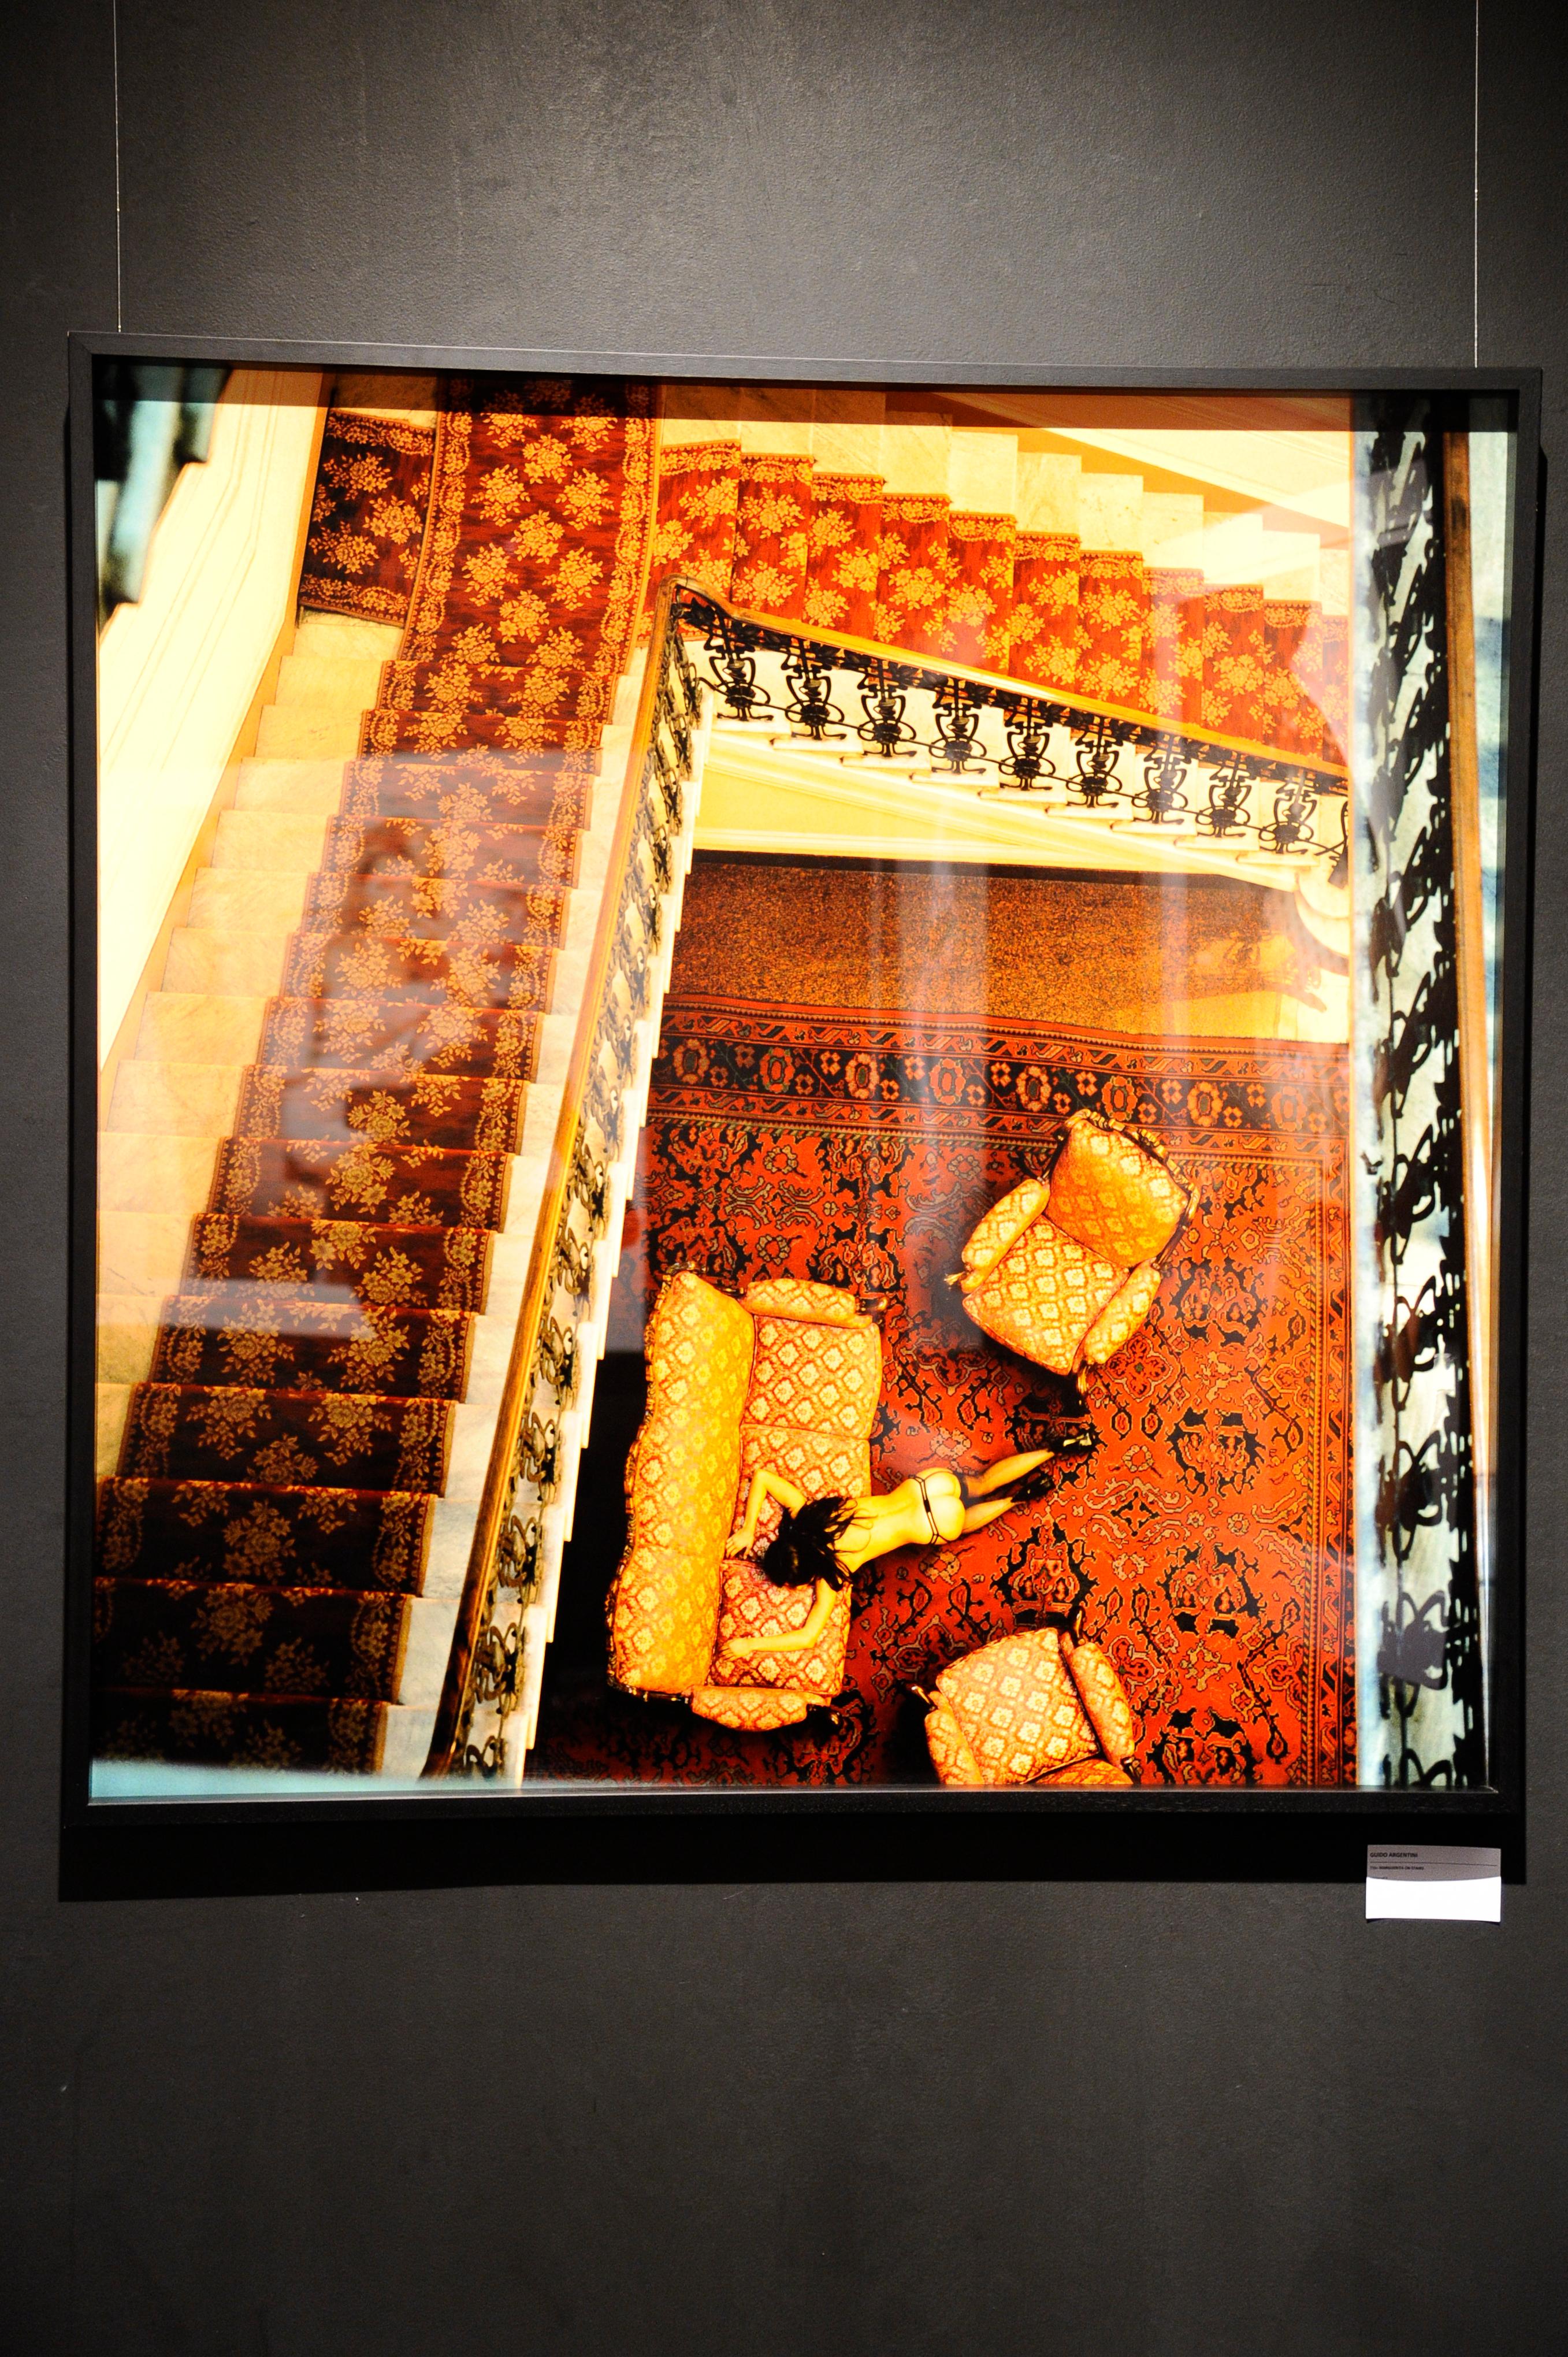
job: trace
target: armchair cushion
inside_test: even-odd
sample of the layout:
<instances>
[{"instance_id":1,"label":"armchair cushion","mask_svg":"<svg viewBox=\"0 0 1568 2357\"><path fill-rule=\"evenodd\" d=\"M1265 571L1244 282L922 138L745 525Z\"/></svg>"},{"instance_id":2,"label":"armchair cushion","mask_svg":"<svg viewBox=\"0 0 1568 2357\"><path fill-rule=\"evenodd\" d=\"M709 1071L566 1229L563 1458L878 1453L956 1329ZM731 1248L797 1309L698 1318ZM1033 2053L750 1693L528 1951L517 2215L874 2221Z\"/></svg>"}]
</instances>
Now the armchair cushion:
<instances>
[{"instance_id":1,"label":"armchair cushion","mask_svg":"<svg viewBox=\"0 0 1568 2357\"><path fill-rule=\"evenodd\" d=\"M1053 1223L1090 1252L1126 1267L1152 1259L1171 1241L1187 1207L1187 1197L1161 1161L1127 1133L1111 1128L1090 1115L1079 1114L1070 1121L1051 1173L1047 1211Z\"/></svg>"},{"instance_id":2,"label":"armchair cushion","mask_svg":"<svg viewBox=\"0 0 1568 2357\"><path fill-rule=\"evenodd\" d=\"M1131 1271L1120 1287L1106 1303L1083 1338L1081 1351L1085 1362L1098 1366L1108 1361L1143 1323L1159 1290L1163 1272L1158 1262L1150 1262Z\"/></svg>"},{"instance_id":3,"label":"armchair cushion","mask_svg":"<svg viewBox=\"0 0 1568 2357\"><path fill-rule=\"evenodd\" d=\"M1026 1178L1008 1192L979 1222L962 1250L965 1292L980 1283L1045 1207L1048 1193L1047 1183L1036 1178Z\"/></svg>"},{"instance_id":4,"label":"armchair cushion","mask_svg":"<svg viewBox=\"0 0 1568 2357\"><path fill-rule=\"evenodd\" d=\"M1041 1215L1017 1238L978 1285L965 1291L964 1305L972 1318L997 1341L1054 1372L1069 1375L1079 1366L1083 1340L1122 1286L1124 1271L1083 1248Z\"/></svg>"}]
</instances>

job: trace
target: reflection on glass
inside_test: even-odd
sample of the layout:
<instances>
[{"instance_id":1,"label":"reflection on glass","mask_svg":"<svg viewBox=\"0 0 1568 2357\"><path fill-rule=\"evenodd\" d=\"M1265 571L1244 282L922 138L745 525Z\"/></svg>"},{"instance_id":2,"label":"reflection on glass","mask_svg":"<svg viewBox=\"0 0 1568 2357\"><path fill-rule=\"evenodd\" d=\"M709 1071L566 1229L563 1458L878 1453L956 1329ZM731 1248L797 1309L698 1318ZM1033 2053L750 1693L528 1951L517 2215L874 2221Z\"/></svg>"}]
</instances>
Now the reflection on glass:
<instances>
[{"instance_id":1,"label":"reflection on glass","mask_svg":"<svg viewBox=\"0 0 1568 2357\"><path fill-rule=\"evenodd\" d=\"M1485 1783L1496 1099L1510 433L1412 400L650 385L605 379L426 379L245 370L105 386L100 661L100 1431L94 1792L106 1797L608 1784L1132 1787Z\"/></svg>"}]
</instances>

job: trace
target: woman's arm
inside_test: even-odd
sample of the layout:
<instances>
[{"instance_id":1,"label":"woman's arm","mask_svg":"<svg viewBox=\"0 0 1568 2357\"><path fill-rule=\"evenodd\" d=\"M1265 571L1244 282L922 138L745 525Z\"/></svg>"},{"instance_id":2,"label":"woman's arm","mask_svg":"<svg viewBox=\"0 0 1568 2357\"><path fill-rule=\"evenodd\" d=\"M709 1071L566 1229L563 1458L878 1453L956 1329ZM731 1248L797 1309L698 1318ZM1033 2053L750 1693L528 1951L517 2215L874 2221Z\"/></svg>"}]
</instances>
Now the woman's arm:
<instances>
[{"instance_id":1,"label":"woman's arm","mask_svg":"<svg viewBox=\"0 0 1568 2357\"><path fill-rule=\"evenodd\" d=\"M755 1542L757 1526L765 1501L771 1498L792 1513L799 1512L806 1501L806 1493L791 1481L770 1468L762 1466L753 1474L740 1531L732 1537L725 1552L732 1555L746 1553Z\"/></svg>"},{"instance_id":2,"label":"woman's arm","mask_svg":"<svg viewBox=\"0 0 1568 2357\"><path fill-rule=\"evenodd\" d=\"M777 1637L735 1639L725 1647L725 1653L733 1657L748 1657L762 1653L787 1653L811 1651L825 1630L838 1592L824 1581L818 1581L814 1604L807 1620L798 1628Z\"/></svg>"}]
</instances>

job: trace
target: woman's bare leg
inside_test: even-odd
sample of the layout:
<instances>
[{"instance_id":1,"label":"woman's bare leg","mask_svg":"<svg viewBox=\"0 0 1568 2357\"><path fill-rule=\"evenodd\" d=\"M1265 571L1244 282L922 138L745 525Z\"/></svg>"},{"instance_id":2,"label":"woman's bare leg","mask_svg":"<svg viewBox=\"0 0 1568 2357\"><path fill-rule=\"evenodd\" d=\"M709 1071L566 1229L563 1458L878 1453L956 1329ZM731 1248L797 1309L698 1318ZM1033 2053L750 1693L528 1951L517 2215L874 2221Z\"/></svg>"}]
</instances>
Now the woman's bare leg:
<instances>
[{"instance_id":1,"label":"woman's bare leg","mask_svg":"<svg viewBox=\"0 0 1568 2357\"><path fill-rule=\"evenodd\" d=\"M1009 1511L1015 1501L1010 1495L988 1500L966 1509L962 1524L962 1533L968 1534L979 1529Z\"/></svg>"},{"instance_id":2,"label":"woman's bare leg","mask_svg":"<svg viewBox=\"0 0 1568 2357\"><path fill-rule=\"evenodd\" d=\"M964 1477L965 1492L972 1497L986 1496L1021 1480L1040 1466L1048 1462L1056 1453L1048 1448L1010 1456L995 1463L978 1475Z\"/></svg>"}]
</instances>

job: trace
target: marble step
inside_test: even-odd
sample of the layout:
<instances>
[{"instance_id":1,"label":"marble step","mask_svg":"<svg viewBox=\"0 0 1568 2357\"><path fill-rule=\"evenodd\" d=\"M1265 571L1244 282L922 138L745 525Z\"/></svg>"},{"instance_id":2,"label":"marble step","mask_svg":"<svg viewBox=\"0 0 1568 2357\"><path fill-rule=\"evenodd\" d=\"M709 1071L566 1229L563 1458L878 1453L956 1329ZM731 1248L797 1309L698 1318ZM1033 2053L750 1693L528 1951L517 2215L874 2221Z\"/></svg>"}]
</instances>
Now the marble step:
<instances>
[{"instance_id":1,"label":"marble step","mask_svg":"<svg viewBox=\"0 0 1568 2357\"><path fill-rule=\"evenodd\" d=\"M383 665L379 662L348 655L300 651L296 650L282 659L274 704L277 708L292 708L302 705L330 704L357 714L376 702Z\"/></svg>"},{"instance_id":2,"label":"marble step","mask_svg":"<svg viewBox=\"0 0 1568 2357\"><path fill-rule=\"evenodd\" d=\"M131 1387L128 1382L101 1381L96 1387L96 1476L101 1480L113 1476L117 1469L128 1409Z\"/></svg>"},{"instance_id":3,"label":"marble step","mask_svg":"<svg viewBox=\"0 0 1568 2357\"><path fill-rule=\"evenodd\" d=\"M180 1287L190 1239L190 1218L178 1212L111 1211L101 1214L99 1225L99 1289L104 1294L167 1296ZM499 1300L510 1290L519 1301L527 1277L533 1243L532 1232L497 1235L491 1252L489 1299ZM349 1299L349 1288L333 1284L310 1287L315 1297Z\"/></svg>"},{"instance_id":4,"label":"marble step","mask_svg":"<svg viewBox=\"0 0 1568 2357\"><path fill-rule=\"evenodd\" d=\"M210 993L227 996L274 996L280 989L289 934L284 931L221 933L208 928L181 927L171 936L163 985L169 991Z\"/></svg>"},{"instance_id":5,"label":"marble step","mask_svg":"<svg viewBox=\"0 0 1568 2357\"><path fill-rule=\"evenodd\" d=\"M436 1714L435 1708L405 1706L401 1702L386 1708L380 1776L398 1781L420 1777L434 1735Z\"/></svg>"},{"instance_id":6,"label":"marble step","mask_svg":"<svg viewBox=\"0 0 1568 2357\"><path fill-rule=\"evenodd\" d=\"M111 1211L101 1214L99 1224L99 1286L102 1293L164 1296L177 1289L189 1245L190 1223L188 1215L177 1212Z\"/></svg>"},{"instance_id":7,"label":"marble step","mask_svg":"<svg viewBox=\"0 0 1568 2357\"><path fill-rule=\"evenodd\" d=\"M101 1211L179 1211L189 1217L207 1209L220 1134L206 1135L110 1129L100 1137L99 1199Z\"/></svg>"},{"instance_id":8,"label":"marble step","mask_svg":"<svg viewBox=\"0 0 1568 2357\"><path fill-rule=\"evenodd\" d=\"M373 662L379 666L398 653L404 634L403 626L305 609L300 615L291 651L297 656L322 656Z\"/></svg>"},{"instance_id":9,"label":"marble step","mask_svg":"<svg viewBox=\"0 0 1568 2357\"><path fill-rule=\"evenodd\" d=\"M100 1383L134 1383L150 1379L157 1331L171 1297L163 1293L102 1293L98 1297L97 1378ZM499 1405L513 1340L513 1319L483 1315L474 1318L465 1400L456 1404L485 1409L492 1419Z\"/></svg>"},{"instance_id":10,"label":"marble step","mask_svg":"<svg viewBox=\"0 0 1568 2357\"><path fill-rule=\"evenodd\" d=\"M236 808L220 813L214 843L211 866L224 869L259 869L308 876L320 866L326 834L326 819L263 809Z\"/></svg>"},{"instance_id":11,"label":"marble step","mask_svg":"<svg viewBox=\"0 0 1568 2357\"><path fill-rule=\"evenodd\" d=\"M238 1106L242 1062L190 1062L137 1058L124 1061L117 1071L104 1129L105 1138L120 1135L166 1137L173 1140L214 1140L231 1135Z\"/></svg>"},{"instance_id":12,"label":"marble step","mask_svg":"<svg viewBox=\"0 0 1568 2357\"><path fill-rule=\"evenodd\" d=\"M303 918L309 880L308 873L236 867L207 867L197 872L188 920L191 928L212 928L231 931L292 931Z\"/></svg>"},{"instance_id":13,"label":"marble step","mask_svg":"<svg viewBox=\"0 0 1568 2357\"><path fill-rule=\"evenodd\" d=\"M235 813L288 814L305 817L327 817L337 813L340 806L343 788L343 763L339 760L263 760L250 759L241 764L234 805Z\"/></svg>"},{"instance_id":14,"label":"marble step","mask_svg":"<svg viewBox=\"0 0 1568 2357\"><path fill-rule=\"evenodd\" d=\"M417 1596L411 1599L397 1702L388 1717L405 1708L427 1727L424 1739L427 1749L435 1707L439 1704L453 1633L454 1611L451 1603ZM400 1759L390 1770L387 1763L388 1744L384 1742L382 1772L418 1774L423 1759L412 1766Z\"/></svg>"},{"instance_id":15,"label":"marble step","mask_svg":"<svg viewBox=\"0 0 1568 2357\"><path fill-rule=\"evenodd\" d=\"M263 996L161 991L146 997L134 1050L134 1062L209 1065L244 1065L254 1061L260 1046L266 1002Z\"/></svg>"},{"instance_id":16,"label":"marble step","mask_svg":"<svg viewBox=\"0 0 1568 2357\"><path fill-rule=\"evenodd\" d=\"M163 1296L101 1293L98 1298L96 1377L101 1386L130 1384L149 1379Z\"/></svg>"},{"instance_id":17,"label":"marble step","mask_svg":"<svg viewBox=\"0 0 1568 2357\"><path fill-rule=\"evenodd\" d=\"M361 714L373 699L368 696L360 709L347 710L335 703L318 702L269 705L262 713L256 745L256 757L264 759L342 759L353 757L359 750Z\"/></svg>"}]
</instances>

